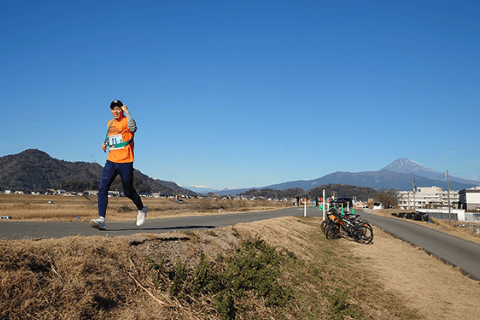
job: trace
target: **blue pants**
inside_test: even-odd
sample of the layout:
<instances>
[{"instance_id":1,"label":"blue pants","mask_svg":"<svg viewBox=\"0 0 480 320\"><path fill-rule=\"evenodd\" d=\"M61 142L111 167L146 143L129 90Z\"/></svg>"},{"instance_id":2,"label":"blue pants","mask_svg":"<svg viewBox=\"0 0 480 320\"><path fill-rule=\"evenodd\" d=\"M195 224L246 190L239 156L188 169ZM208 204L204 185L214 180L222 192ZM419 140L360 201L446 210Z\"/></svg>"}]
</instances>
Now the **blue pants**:
<instances>
[{"instance_id":1,"label":"blue pants","mask_svg":"<svg viewBox=\"0 0 480 320\"><path fill-rule=\"evenodd\" d=\"M140 197L133 187L134 176L133 163L115 163L107 160L103 170L99 187L98 198L98 206L99 216L105 217L108 203L108 191L118 174L121 178L125 196L133 201L139 211L144 207Z\"/></svg>"}]
</instances>

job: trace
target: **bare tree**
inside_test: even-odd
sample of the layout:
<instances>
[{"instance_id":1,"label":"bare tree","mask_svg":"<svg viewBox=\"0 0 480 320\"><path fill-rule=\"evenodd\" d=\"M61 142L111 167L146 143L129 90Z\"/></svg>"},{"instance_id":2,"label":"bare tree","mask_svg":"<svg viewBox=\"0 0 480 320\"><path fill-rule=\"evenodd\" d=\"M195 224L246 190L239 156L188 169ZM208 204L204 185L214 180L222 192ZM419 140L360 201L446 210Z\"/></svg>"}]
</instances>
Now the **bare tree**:
<instances>
[{"instance_id":1,"label":"bare tree","mask_svg":"<svg viewBox=\"0 0 480 320\"><path fill-rule=\"evenodd\" d=\"M397 190L393 189L394 188L390 189L382 188L377 192L377 196L376 197L378 202L380 202L387 208L390 206L395 208L398 207L398 200L399 196Z\"/></svg>"}]
</instances>

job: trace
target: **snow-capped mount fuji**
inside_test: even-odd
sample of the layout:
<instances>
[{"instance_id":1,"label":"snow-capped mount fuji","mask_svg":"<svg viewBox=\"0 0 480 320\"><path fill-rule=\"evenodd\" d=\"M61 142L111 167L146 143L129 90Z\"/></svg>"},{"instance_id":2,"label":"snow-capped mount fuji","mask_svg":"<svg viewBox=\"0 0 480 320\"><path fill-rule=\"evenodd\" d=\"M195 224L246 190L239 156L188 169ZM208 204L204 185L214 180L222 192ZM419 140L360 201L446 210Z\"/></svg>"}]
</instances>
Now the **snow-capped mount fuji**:
<instances>
[{"instance_id":1,"label":"snow-capped mount fuji","mask_svg":"<svg viewBox=\"0 0 480 320\"><path fill-rule=\"evenodd\" d=\"M425 177L432 179L443 179L444 177L443 173L429 168L419 163L414 161L407 158L399 158L380 170L387 170L393 172L406 174L410 173Z\"/></svg>"},{"instance_id":2,"label":"snow-capped mount fuji","mask_svg":"<svg viewBox=\"0 0 480 320\"><path fill-rule=\"evenodd\" d=\"M399 158L380 170L380 171L384 171L384 170L397 173L412 174L434 180L437 180L445 182L446 180L444 173L431 169L421 164L407 158ZM469 184L478 185L477 181L460 178L450 175L448 179L452 182L457 182L463 184Z\"/></svg>"}]
</instances>

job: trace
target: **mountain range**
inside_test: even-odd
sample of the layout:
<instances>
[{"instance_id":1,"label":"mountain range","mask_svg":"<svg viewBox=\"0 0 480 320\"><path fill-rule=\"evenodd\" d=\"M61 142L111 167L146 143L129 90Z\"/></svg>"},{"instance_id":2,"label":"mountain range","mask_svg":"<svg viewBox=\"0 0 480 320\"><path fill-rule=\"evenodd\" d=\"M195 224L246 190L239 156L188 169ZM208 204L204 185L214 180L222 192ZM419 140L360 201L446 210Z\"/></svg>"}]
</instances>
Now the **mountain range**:
<instances>
[{"instance_id":1,"label":"mountain range","mask_svg":"<svg viewBox=\"0 0 480 320\"><path fill-rule=\"evenodd\" d=\"M350 172L335 172L313 180L299 180L270 185L260 188L226 189L221 190L208 188L202 186L182 187L173 182L154 179L143 174L135 169L135 187L139 192L152 193L160 193L166 195L184 194L193 195L200 193L205 194L211 192L220 195L233 195L243 193L252 189L266 189L283 190L297 188L307 191L318 186L330 184L341 184L373 188L377 190L384 188L402 190L412 190L415 181L415 187L426 187L437 186L447 190L447 181L443 173L433 170L407 158L399 158L378 171L370 171L354 173ZM98 163L76 162L70 162L52 158L45 152L35 149L28 149L18 154L0 157L0 188L4 189L25 190L44 190L52 188L58 188L78 191L98 188L102 168ZM460 190L470 188L478 185L477 181L449 176L449 186L451 190ZM117 181L113 186L121 191L122 187Z\"/></svg>"},{"instance_id":2,"label":"mountain range","mask_svg":"<svg viewBox=\"0 0 480 320\"><path fill-rule=\"evenodd\" d=\"M414 177L415 179L415 187L426 187L437 186L447 191L447 180L443 173L433 170L407 158L399 158L378 171L370 171L354 173L350 172L337 172L312 180L302 180L272 185L265 187L280 190L297 187L308 190L317 186L330 183L337 184L344 184L374 188L378 190L384 188L390 189L393 188L401 191L412 190L414 186ZM477 181L458 178L453 176L449 176L449 186L451 190L459 190L473 187L478 185Z\"/></svg>"},{"instance_id":3,"label":"mountain range","mask_svg":"<svg viewBox=\"0 0 480 320\"><path fill-rule=\"evenodd\" d=\"M379 190L383 188L400 190L401 191L412 190L414 186L414 177L415 179L415 187L428 187L435 186L440 187L444 190L447 190L447 180L443 173L436 171L407 158L399 158L378 171L370 171L354 173L350 172L335 172L313 180L301 180L286 182L278 184L269 185L259 189L267 188L277 190L284 190L294 188L300 188L307 191L318 186L330 184L342 184L373 188ZM464 179L452 176L449 176L449 186L451 190L460 190L478 186L478 181ZM214 192L221 195L228 194L238 194L254 188L247 188L245 189L231 189L215 190ZM202 193L202 189L196 189L196 192Z\"/></svg>"},{"instance_id":4,"label":"mountain range","mask_svg":"<svg viewBox=\"0 0 480 320\"><path fill-rule=\"evenodd\" d=\"M97 190L103 168L98 163L78 162L71 162L55 159L44 152L36 149L29 149L17 154L0 157L0 189L5 189L39 191L44 191L50 189L63 189L71 191ZM150 178L134 168L134 185L137 191L141 193L158 193L166 195L174 195L178 194L195 195L196 193L181 187L173 182L160 180ZM123 190L119 177L117 178L111 189Z\"/></svg>"}]
</instances>

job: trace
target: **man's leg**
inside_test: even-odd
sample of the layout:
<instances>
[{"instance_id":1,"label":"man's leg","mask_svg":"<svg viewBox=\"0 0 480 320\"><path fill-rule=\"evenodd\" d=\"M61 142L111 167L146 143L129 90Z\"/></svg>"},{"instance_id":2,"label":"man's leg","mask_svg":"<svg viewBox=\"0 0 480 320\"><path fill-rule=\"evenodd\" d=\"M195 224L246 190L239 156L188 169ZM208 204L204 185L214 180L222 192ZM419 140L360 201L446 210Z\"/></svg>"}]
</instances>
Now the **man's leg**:
<instances>
[{"instance_id":1,"label":"man's leg","mask_svg":"<svg viewBox=\"0 0 480 320\"><path fill-rule=\"evenodd\" d=\"M98 209L100 217L105 217L106 213L106 209L108 204L108 192L110 188L118 173L115 169L114 163L110 161L107 161L102 172L102 174L99 186L98 199Z\"/></svg>"},{"instance_id":2,"label":"man's leg","mask_svg":"<svg viewBox=\"0 0 480 320\"><path fill-rule=\"evenodd\" d=\"M133 184L134 176L133 163L120 163L122 164L117 164L120 174L124 191L125 196L133 201L138 210L140 210L144 208L141 198L134 188Z\"/></svg>"},{"instance_id":3,"label":"man's leg","mask_svg":"<svg viewBox=\"0 0 480 320\"><path fill-rule=\"evenodd\" d=\"M141 226L145 222L147 211L148 213L148 208L143 206L141 198L134 188L133 185L134 178L133 171L134 173L133 167L133 163L126 163L124 164L118 164L121 168L120 173L122 180L124 191L125 196L132 200L136 206L138 210L136 225Z\"/></svg>"}]
</instances>

